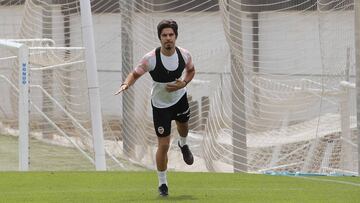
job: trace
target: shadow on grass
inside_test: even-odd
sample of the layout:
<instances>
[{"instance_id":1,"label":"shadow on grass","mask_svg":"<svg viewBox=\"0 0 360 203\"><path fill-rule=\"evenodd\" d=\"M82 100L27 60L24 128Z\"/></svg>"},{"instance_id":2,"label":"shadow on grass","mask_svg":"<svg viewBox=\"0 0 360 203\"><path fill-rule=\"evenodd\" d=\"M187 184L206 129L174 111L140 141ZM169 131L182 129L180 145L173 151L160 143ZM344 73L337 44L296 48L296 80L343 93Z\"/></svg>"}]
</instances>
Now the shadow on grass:
<instances>
[{"instance_id":1,"label":"shadow on grass","mask_svg":"<svg viewBox=\"0 0 360 203\"><path fill-rule=\"evenodd\" d=\"M185 201L194 200L194 201L198 199L193 197L194 196L188 195L171 195L166 197L160 197L162 196L157 197L157 200L166 201Z\"/></svg>"}]
</instances>

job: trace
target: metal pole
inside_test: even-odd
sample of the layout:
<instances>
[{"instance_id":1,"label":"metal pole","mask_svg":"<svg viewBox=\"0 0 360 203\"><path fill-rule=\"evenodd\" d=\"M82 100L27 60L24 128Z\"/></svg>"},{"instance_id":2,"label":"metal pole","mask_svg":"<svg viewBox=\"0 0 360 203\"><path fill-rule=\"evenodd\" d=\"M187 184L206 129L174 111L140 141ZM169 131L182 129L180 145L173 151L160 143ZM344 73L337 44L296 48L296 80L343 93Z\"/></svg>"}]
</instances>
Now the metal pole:
<instances>
[{"instance_id":1,"label":"metal pole","mask_svg":"<svg viewBox=\"0 0 360 203\"><path fill-rule=\"evenodd\" d=\"M355 45L356 65L356 95L357 119L357 130L358 136L357 134L358 140L358 174L360 177L360 2L358 1L354 1L355 9L355 36Z\"/></svg>"},{"instance_id":2,"label":"metal pole","mask_svg":"<svg viewBox=\"0 0 360 203\"><path fill-rule=\"evenodd\" d=\"M340 105L341 125L341 138L342 142L341 157L341 169L349 171L354 170L355 167L353 166L355 158L352 155L353 149L351 145L349 143L351 140L350 118L349 99L350 98L349 87L343 86L342 86L343 96L340 101Z\"/></svg>"},{"instance_id":3,"label":"metal pole","mask_svg":"<svg viewBox=\"0 0 360 203\"><path fill-rule=\"evenodd\" d=\"M18 146L19 154L19 171L29 171L29 100L29 55L29 50L27 46L23 44L18 43L8 40L0 40L0 47L4 47L12 49L13 51L17 51L18 55L18 85L19 90L18 103L18 114L19 136Z\"/></svg>"},{"instance_id":4,"label":"metal pole","mask_svg":"<svg viewBox=\"0 0 360 203\"><path fill-rule=\"evenodd\" d=\"M133 51L132 28L132 19L133 1L120 0L121 18L121 41L122 63L122 81L124 81L133 68ZM123 146L124 154L129 157L134 158L135 156L135 136L134 132L136 128L135 127L135 112L134 97L135 93L134 91L134 87L127 89L127 91L123 93L122 102L123 131Z\"/></svg>"},{"instance_id":5,"label":"metal pole","mask_svg":"<svg viewBox=\"0 0 360 203\"><path fill-rule=\"evenodd\" d=\"M53 3L52 0L47 0L43 2L41 2L42 12L42 38L47 39L53 39L52 26L52 8L50 5ZM53 71L52 69L42 70L42 85L46 91L50 93L51 94L53 94ZM47 101L47 100L46 96L42 96L42 110L46 115L50 115L54 113L53 111L54 111L52 103ZM45 130L43 130L42 134L43 138L47 139L51 139L53 138L53 134ZM44 118L43 122L47 122ZM44 46L41 44L37 46Z\"/></svg>"},{"instance_id":6,"label":"metal pole","mask_svg":"<svg viewBox=\"0 0 360 203\"><path fill-rule=\"evenodd\" d=\"M80 0L81 16L82 29L83 41L85 49L85 54L87 73L88 89L89 93L90 105L91 118L92 126L93 144L95 153L95 160L96 170L106 170L106 165L103 132L102 119L99 87L96 60L95 48L92 17L90 0Z\"/></svg>"},{"instance_id":7,"label":"metal pole","mask_svg":"<svg viewBox=\"0 0 360 203\"><path fill-rule=\"evenodd\" d=\"M233 146L233 157L234 172L247 172L247 150L246 123L246 118L244 82L244 71L243 67L241 63L242 55L242 46L241 23L241 12L241 5L233 0L229 1L230 9L230 32L230 38L233 43L231 46L231 73L232 95L232 120L233 136L232 140Z\"/></svg>"},{"instance_id":8,"label":"metal pole","mask_svg":"<svg viewBox=\"0 0 360 203\"><path fill-rule=\"evenodd\" d=\"M71 32L70 28L71 24L70 25L71 20L70 5L66 4L61 6L61 12L63 16L63 20L64 44L65 47L70 47L71 45ZM64 96L69 103L72 103L71 90L72 80L70 79L73 72L69 71L63 71L62 73L64 77L63 76L65 86L64 91ZM71 54L71 50L65 50L64 56L64 60L68 59ZM68 109L69 104L65 102L65 108Z\"/></svg>"},{"instance_id":9,"label":"metal pole","mask_svg":"<svg viewBox=\"0 0 360 203\"><path fill-rule=\"evenodd\" d=\"M253 86L253 113L256 118L259 118L260 114L260 106L259 108L260 98L259 100L260 89L258 85L259 67L259 18L259 14L257 13L252 13L251 18L252 16L252 41L253 49L252 47L253 53L253 76L254 76L252 80L254 85Z\"/></svg>"},{"instance_id":10,"label":"metal pole","mask_svg":"<svg viewBox=\"0 0 360 203\"><path fill-rule=\"evenodd\" d=\"M19 49L19 54L18 58L19 66L19 97L18 101L19 105L18 107L19 123L19 171L29 171L29 70L28 57L29 51L27 45L21 45Z\"/></svg>"}]
</instances>

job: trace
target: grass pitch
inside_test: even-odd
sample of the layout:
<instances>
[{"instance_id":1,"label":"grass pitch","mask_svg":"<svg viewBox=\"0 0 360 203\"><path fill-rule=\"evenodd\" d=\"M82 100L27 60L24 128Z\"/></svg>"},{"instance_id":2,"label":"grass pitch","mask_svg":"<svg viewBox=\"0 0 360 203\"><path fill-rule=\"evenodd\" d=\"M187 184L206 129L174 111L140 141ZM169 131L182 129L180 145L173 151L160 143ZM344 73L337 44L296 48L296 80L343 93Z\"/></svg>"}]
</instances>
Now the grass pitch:
<instances>
[{"instance_id":1,"label":"grass pitch","mask_svg":"<svg viewBox=\"0 0 360 203\"><path fill-rule=\"evenodd\" d=\"M163 198L158 196L157 187L157 177L156 172L0 172L0 202L54 202L77 202L95 203L104 202L287 202L360 202L360 177L291 177L247 174L203 173L168 172L169 190L169 197Z\"/></svg>"},{"instance_id":2,"label":"grass pitch","mask_svg":"<svg viewBox=\"0 0 360 203\"><path fill-rule=\"evenodd\" d=\"M157 189L157 173L152 171L138 172L122 172L118 171L102 172L59 172L63 170L93 170L93 166L73 149L69 148L47 145L36 140L31 140L30 154L32 152L31 170L49 170L58 172L0 172L0 203L8 203L31 202L38 203L42 202L61 203L71 202L78 203L84 202L88 203L133 202L255 202L327 202L360 202L360 177L293 177L247 174L239 173L235 174L225 173L193 173L169 172L168 176L170 197L164 198L159 197ZM17 151L17 139L10 136L0 136L0 171L11 171L18 170ZM63 161L60 156L65 156Z\"/></svg>"},{"instance_id":3,"label":"grass pitch","mask_svg":"<svg viewBox=\"0 0 360 203\"><path fill-rule=\"evenodd\" d=\"M63 147L55 145L47 144L35 139L31 138L29 141L30 167L30 170L36 171L40 170L57 171L75 171L79 170L83 171L90 170L94 170L94 167L90 161L83 156L80 152L73 148L67 147ZM0 171L14 171L18 170L18 137L11 136L7 135L0 135Z\"/></svg>"}]
</instances>

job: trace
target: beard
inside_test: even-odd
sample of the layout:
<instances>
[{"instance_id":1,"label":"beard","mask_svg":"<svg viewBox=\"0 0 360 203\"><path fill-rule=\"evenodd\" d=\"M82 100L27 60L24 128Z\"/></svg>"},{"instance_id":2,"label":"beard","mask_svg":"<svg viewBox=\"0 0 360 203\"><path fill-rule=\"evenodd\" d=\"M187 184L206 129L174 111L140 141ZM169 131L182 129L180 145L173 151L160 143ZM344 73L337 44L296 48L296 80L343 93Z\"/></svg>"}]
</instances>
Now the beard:
<instances>
[{"instance_id":1,"label":"beard","mask_svg":"<svg viewBox=\"0 0 360 203\"><path fill-rule=\"evenodd\" d=\"M165 49L167 50L171 50L173 47L172 43L168 43L166 44L165 45Z\"/></svg>"}]
</instances>

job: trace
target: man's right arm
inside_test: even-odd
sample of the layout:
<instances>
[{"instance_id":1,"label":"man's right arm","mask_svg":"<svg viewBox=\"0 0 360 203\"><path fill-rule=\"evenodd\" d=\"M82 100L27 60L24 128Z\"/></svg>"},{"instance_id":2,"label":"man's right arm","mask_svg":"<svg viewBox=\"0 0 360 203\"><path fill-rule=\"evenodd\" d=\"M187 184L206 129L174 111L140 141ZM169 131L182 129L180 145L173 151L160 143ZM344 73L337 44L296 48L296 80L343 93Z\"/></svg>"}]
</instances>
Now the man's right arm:
<instances>
[{"instance_id":1,"label":"man's right arm","mask_svg":"<svg viewBox=\"0 0 360 203\"><path fill-rule=\"evenodd\" d=\"M148 67L148 61L146 57L143 57L143 58L135 69L126 77L125 81L121 84L119 90L114 94L116 95L120 94L123 91L127 89L136 82L136 80L142 76L146 71L147 73Z\"/></svg>"}]
</instances>

